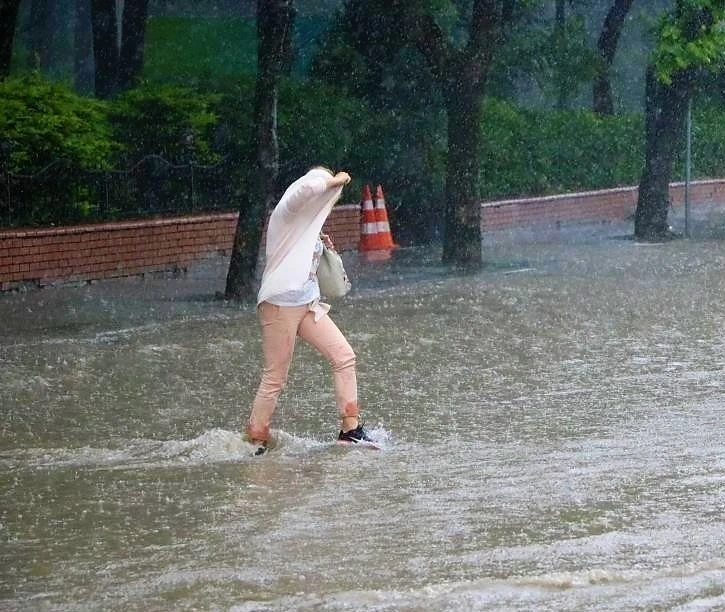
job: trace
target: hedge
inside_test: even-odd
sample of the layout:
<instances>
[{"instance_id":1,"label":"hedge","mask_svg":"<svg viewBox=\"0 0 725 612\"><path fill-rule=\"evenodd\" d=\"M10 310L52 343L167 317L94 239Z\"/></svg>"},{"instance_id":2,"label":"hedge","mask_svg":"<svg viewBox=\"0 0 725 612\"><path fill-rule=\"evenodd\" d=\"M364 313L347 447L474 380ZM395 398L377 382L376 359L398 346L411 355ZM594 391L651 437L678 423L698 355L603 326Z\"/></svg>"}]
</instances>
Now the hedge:
<instances>
[{"instance_id":1,"label":"hedge","mask_svg":"<svg viewBox=\"0 0 725 612\"><path fill-rule=\"evenodd\" d=\"M169 84L145 84L105 103L74 94L69 86L46 81L37 74L0 82L0 156L6 181L8 173L30 175L61 158L71 171L124 169L147 154L161 155L171 163L213 164L224 160L231 165L223 178L233 184L227 189L229 210L236 210L244 200L249 172L254 168L252 112L254 80L249 76L192 88ZM429 216L442 209L446 148L444 116L427 113L384 112L329 86L289 79L281 84L278 122L281 163L281 182L285 184L314 163L348 169L356 180L349 193L353 194L365 183L384 183L391 216L400 231L408 231L418 240L430 238ZM482 114L480 193L484 200L637 184L643 161L643 122L640 113L601 118L588 111L530 111L497 99L487 99ZM725 115L721 108L695 108L693 127L693 178L725 176ZM52 198L39 197L29 221L35 224L75 222L101 214L76 188L72 193L54 184ZM672 180L684 178L684 163L679 159ZM10 215L2 215L2 224L13 224ZM102 214L118 215L118 207Z\"/></svg>"}]
</instances>

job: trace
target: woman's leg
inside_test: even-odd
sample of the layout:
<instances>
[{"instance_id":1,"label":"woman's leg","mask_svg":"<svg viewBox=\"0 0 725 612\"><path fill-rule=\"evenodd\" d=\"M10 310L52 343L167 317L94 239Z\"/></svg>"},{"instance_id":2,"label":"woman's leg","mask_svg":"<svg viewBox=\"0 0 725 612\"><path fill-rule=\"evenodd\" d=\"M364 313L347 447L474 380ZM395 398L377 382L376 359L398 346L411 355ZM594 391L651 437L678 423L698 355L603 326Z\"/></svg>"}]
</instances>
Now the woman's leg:
<instances>
[{"instance_id":1,"label":"woman's leg","mask_svg":"<svg viewBox=\"0 0 725 612\"><path fill-rule=\"evenodd\" d=\"M299 336L318 350L330 363L332 367L336 405L342 424L343 432L357 427L359 412L357 392L356 365L356 357L354 352L343 334L329 316L325 315L315 323L314 313L308 312L300 324L298 330Z\"/></svg>"},{"instance_id":2,"label":"woman's leg","mask_svg":"<svg viewBox=\"0 0 725 612\"><path fill-rule=\"evenodd\" d=\"M271 420L279 396L285 385L294 349L298 326L308 311L307 306L297 307L282 307L264 302L259 307L259 317L262 330L262 339L264 359L263 371L260 384L253 402L250 416L246 428L248 437L253 441L268 441Z\"/></svg>"}]
</instances>

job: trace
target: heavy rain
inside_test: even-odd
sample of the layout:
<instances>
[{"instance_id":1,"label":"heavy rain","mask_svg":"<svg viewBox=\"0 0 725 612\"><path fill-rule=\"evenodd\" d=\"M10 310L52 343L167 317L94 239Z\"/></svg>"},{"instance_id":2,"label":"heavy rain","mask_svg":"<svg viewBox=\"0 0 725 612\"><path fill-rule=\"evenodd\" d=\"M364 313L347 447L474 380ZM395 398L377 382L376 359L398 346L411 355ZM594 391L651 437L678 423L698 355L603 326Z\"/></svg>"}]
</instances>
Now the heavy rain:
<instances>
[{"instance_id":1,"label":"heavy rain","mask_svg":"<svg viewBox=\"0 0 725 612\"><path fill-rule=\"evenodd\" d=\"M331 314L355 350L362 417L379 450L335 445L338 423L329 365L309 346L299 343L273 422L273 448L259 458L243 432L262 369L262 341L254 301L229 294L230 253L211 254L179 270L85 282L66 280L42 288L21 284L0 293L0 610L448 611L725 610L725 480L724 379L725 201L686 209L640 199L633 217L602 222L531 225L481 233L475 254L458 246L472 236L451 195L466 199L471 193L453 188L439 155L461 160L459 142L442 128L459 109L423 83L431 75L410 49L393 49L381 33L379 56L363 58L339 102L368 137L365 154L339 130L344 124L305 126L317 107L302 88L280 96L279 182L324 154L353 175L352 192L371 176L385 180L397 247L377 259L352 248L341 253L353 290L332 303ZM249 175L242 170L198 187L192 207L160 208L163 198L179 199L178 176L148 177L123 193L133 205L77 203L95 189L86 175L152 155L195 169L257 164L255 155L232 143L251 116L251 89L238 86L257 60L238 56L228 37L253 54L255 2L124 2L127 7L144 6L146 33L143 80L162 89L135 97L138 73L125 93L120 76L102 93L70 52L86 2L18 3L16 38L2 86L35 92L72 76L84 99L114 107L109 124L132 131L110 138L104 127L62 145L34 142L8 119L14 111L0 100L0 121L14 136L0 135L5 194L0 230L100 222L231 209L211 201L230 197L243 214ZM663 178L645 164L665 151L668 182L723 177L721 75L702 75L697 95L678 107L682 133L654 150L645 144L645 67L657 41L653 23L672 7L665 1L626 11L621 42L632 61L614 61L615 118L581 119L591 100L593 74L564 61L578 45L595 45L611 2L541 2L519 21L537 47L516 36L486 78L493 95L484 99L476 201L639 184L640 194ZM356 32L339 26L347 15L359 18L364 2L294 2L295 43L285 79L341 78L334 58L354 56ZM193 73L195 92L218 88L220 98L187 107L172 101L154 121L179 111L172 122L142 126L154 106ZM435 21L457 41L478 2L441 2ZM373 72L397 102L351 102ZM64 171L68 192L41 172L59 154L76 155ZM39 55L36 15L57 35ZM392 127L383 147L371 142L378 126ZM612 138L593 154L575 145ZM540 64L521 59L553 48ZM291 125L306 137L287 144ZM123 1L115 6L122 30ZM97 169L86 155L106 161ZM87 110L87 124L102 120Z\"/></svg>"}]
</instances>

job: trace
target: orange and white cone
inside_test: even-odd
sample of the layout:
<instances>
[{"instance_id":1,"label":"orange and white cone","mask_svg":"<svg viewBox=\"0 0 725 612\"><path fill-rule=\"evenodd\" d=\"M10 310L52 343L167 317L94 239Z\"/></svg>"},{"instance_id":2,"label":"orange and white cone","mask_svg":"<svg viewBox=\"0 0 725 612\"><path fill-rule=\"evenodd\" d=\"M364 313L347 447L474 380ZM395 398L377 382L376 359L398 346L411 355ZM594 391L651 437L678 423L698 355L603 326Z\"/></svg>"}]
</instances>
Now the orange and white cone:
<instances>
[{"instance_id":1,"label":"orange and white cone","mask_svg":"<svg viewBox=\"0 0 725 612\"><path fill-rule=\"evenodd\" d=\"M360 234L359 250L363 252L379 250L380 248L378 240L377 221L370 188L370 185L364 185L362 192L362 204Z\"/></svg>"},{"instance_id":2,"label":"orange and white cone","mask_svg":"<svg viewBox=\"0 0 725 612\"><path fill-rule=\"evenodd\" d=\"M381 184L377 185L375 199L375 214L377 226L377 242L380 249L392 249L397 247L393 240L387 213L386 205Z\"/></svg>"}]
</instances>

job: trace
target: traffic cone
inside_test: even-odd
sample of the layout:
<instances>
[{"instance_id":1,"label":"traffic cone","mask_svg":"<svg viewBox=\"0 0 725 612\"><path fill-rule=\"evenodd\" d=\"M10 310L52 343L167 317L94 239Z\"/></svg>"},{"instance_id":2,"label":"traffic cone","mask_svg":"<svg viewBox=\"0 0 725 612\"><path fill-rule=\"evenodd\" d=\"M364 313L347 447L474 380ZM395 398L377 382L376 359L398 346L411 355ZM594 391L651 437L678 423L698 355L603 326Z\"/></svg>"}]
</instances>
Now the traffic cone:
<instances>
[{"instance_id":1,"label":"traffic cone","mask_svg":"<svg viewBox=\"0 0 725 612\"><path fill-rule=\"evenodd\" d=\"M388 218L382 186L378 184L376 189L375 202L375 214L377 226L377 242L379 249L392 249L397 247L393 240Z\"/></svg>"},{"instance_id":2,"label":"traffic cone","mask_svg":"<svg viewBox=\"0 0 725 612\"><path fill-rule=\"evenodd\" d=\"M359 250L363 252L380 250L378 238L377 221L370 188L370 185L364 185L362 192L362 204L360 234Z\"/></svg>"}]
</instances>

